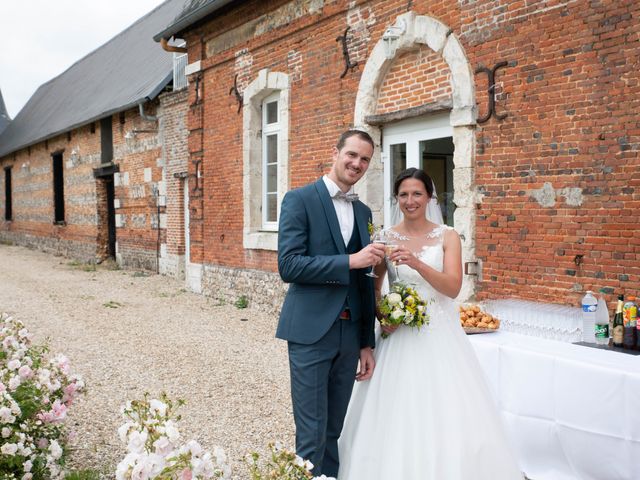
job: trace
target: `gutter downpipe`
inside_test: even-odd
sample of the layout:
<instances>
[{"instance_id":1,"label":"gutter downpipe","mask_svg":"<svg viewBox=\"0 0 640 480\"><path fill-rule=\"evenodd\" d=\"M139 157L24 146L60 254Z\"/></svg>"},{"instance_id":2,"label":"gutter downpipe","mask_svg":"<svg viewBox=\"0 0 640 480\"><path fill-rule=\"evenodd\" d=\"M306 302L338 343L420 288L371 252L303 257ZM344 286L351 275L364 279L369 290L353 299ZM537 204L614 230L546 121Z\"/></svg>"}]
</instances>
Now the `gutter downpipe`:
<instances>
[{"instance_id":1,"label":"gutter downpipe","mask_svg":"<svg viewBox=\"0 0 640 480\"><path fill-rule=\"evenodd\" d=\"M147 121L154 122L158 120L157 116L154 116L146 114L144 110L144 103L149 100L148 99L147 97L146 99L141 101L138 103L139 109L139 113L142 118Z\"/></svg>"},{"instance_id":2,"label":"gutter downpipe","mask_svg":"<svg viewBox=\"0 0 640 480\"><path fill-rule=\"evenodd\" d=\"M187 53L188 51L186 47L175 46L171 45L168 44L168 39L164 38L161 38L160 43L162 47L165 51L172 52L183 53Z\"/></svg>"}]
</instances>

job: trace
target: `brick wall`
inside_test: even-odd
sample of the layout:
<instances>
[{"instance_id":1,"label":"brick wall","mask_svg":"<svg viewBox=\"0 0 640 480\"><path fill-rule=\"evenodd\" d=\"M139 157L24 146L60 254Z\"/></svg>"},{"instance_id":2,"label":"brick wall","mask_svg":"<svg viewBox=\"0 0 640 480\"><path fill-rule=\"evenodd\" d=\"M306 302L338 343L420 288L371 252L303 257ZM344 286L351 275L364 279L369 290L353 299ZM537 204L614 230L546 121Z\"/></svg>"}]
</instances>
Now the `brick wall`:
<instances>
[{"instance_id":1,"label":"brick wall","mask_svg":"<svg viewBox=\"0 0 640 480\"><path fill-rule=\"evenodd\" d=\"M449 67L439 54L425 46L421 46L416 51L404 53L395 59L390 70L386 74L379 91L376 114L389 113L438 102L450 102L451 92Z\"/></svg>"},{"instance_id":2,"label":"brick wall","mask_svg":"<svg viewBox=\"0 0 640 480\"><path fill-rule=\"evenodd\" d=\"M3 176L5 166L12 165L13 193L13 221L4 221L4 182L2 182L2 219L0 225L0 239L65 255L89 262L101 261L107 256L106 191L104 180L94 178L93 170L101 165L100 121L21 150L0 160ZM166 250L167 255L184 255L182 208L182 191L172 173L186 170L186 146L184 118L186 107L186 91L163 96L163 107L159 109L159 102L145 106L149 115L156 113L160 116L160 122L144 120L135 108L112 116L113 144L113 162L119 165L119 172L114 175L116 216L117 260L121 266L153 270L158 269L158 256ZM65 225L53 225L53 178L51 154L61 151L63 158ZM166 273L180 275L179 262L174 261L175 268L167 268ZM165 165L170 173L171 189L168 197ZM167 226L172 237L167 239ZM172 220L169 224L167 210Z\"/></svg>"},{"instance_id":3,"label":"brick wall","mask_svg":"<svg viewBox=\"0 0 640 480\"><path fill-rule=\"evenodd\" d=\"M605 287L612 293L634 293L640 286L640 245L634 213L638 208L640 130L638 120L640 38L636 30L640 6L634 1L561 1L539 2L498 0L430 1L301 1L249 2L186 33L190 62L202 60L197 105L191 107L188 118L190 173L195 174L194 161L202 160L202 189L190 205L194 213L192 258L216 268L276 271L275 252L242 248L242 119L230 90L237 73L241 90L263 68L289 73L291 80L289 163L291 188L317 179L330 165L330 150L338 134L352 125L356 94L366 60L387 27L408 10L433 17L447 25L462 43L472 69L508 61L508 66L496 72L496 112L508 114L503 121L495 117L475 128L474 187L478 194L475 247L484 269L476 290L478 298L520 297L575 305L585 289ZM400 56L382 86L380 113L418 105L448 95L442 60L425 49ZM335 40L347 28L352 58L361 63L340 80L344 67L341 45ZM479 116L487 113L487 80L485 74L475 74ZM413 86L392 104L393 86L410 80ZM189 89L189 102L196 102L196 88L193 81Z\"/></svg>"},{"instance_id":4,"label":"brick wall","mask_svg":"<svg viewBox=\"0 0 640 480\"><path fill-rule=\"evenodd\" d=\"M2 184L0 238L6 241L76 258L85 261L96 261L97 216L95 207L96 201L95 181L93 177L93 167L99 160L100 138L98 129L93 134L90 127L86 126L73 131L70 135L61 135L0 159L3 175L5 166L12 166L12 188L13 218L11 222L4 221L4 180ZM55 151L62 153L65 203L65 225L54 225L53 176L52 155Z\"/></svg>"},{"instance_id":5,"label":"brick wall","mask_svg":"<svg viewBox=\"0 0 640 480\"><path fill-rule=\"evenodd\" d=\"M161 111L160 128L162 136L162 156L164 160L165 169L164 176L166 184L166 211L167 219L165 248L162 252L160 264L160 272L184 278L185 246L184 184L185 177L188 173L188 154L187 139L188 131L186 125L188 106L187 100L188 94L187 89L175 92L167 93L160 96Z\"/></svg>"}]
</instances>

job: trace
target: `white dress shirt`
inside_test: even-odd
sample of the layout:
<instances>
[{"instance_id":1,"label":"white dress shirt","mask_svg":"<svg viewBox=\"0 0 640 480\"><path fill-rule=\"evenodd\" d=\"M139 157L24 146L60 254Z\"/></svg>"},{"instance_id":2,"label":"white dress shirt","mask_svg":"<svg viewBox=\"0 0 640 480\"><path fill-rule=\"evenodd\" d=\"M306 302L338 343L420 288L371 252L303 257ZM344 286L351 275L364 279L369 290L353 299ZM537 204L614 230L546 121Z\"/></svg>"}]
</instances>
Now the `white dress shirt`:
<instances>
[{"instance_id":1,"label":"white dress shirt","mask_svg":"<svg viewBox=\"0 0 640 480\"><path fill-rule=\"evenodd\" d=\"M323 176L323 180L329 192L335 209L345 246L347 246L350 240L354 226L354 212L352 203L347 201L344 199L338 199L334 198L335 194L339 192L340 188L327 175ZM344 193L353 193L353 187L349 191Z\"/></svg>"}]
</instances>

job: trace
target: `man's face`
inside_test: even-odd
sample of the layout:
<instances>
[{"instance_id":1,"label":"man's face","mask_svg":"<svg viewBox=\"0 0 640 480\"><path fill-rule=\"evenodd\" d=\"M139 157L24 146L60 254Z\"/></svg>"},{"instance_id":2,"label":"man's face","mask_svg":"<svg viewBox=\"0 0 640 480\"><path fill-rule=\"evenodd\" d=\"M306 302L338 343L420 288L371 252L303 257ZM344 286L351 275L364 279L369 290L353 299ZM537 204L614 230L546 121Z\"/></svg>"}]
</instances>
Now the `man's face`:
<instances>
[{"instance_id":1,"label":"man's face","mask_svg":"<svg viewBox=\"0 0 640 480\"><path fill-rule=\"evenodd\" d=\"M346 139L343 148L339 150L334 147L332 168L328 175L343 191L346 191L352 186L360 180L368 168L373 152L373 148L371 144L356 135L354 135Z\"/></svg>"}]
</instances>

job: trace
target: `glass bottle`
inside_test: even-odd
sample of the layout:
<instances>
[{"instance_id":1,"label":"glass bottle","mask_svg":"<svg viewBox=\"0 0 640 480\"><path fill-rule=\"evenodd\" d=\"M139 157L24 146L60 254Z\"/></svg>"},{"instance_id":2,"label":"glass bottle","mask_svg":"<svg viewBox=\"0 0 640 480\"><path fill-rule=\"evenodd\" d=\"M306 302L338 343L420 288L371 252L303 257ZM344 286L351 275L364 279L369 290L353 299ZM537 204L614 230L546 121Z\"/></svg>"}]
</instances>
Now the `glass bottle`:
<instances>
[{"instance_id":1,"label":"glass bottle","mask_svg":"<svg viewBox=\"0 0 640 480\"><path fill-rule=\"evenodd\" d=\"M624 299L623 295L619 295L617 304L616 311L613 321L613 332L612 336L613 340L613 346L622 348L623 344L624 327L623 318L623 309Z\"/></svg>"}]
</instances>

